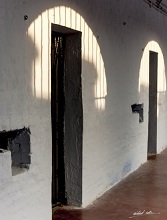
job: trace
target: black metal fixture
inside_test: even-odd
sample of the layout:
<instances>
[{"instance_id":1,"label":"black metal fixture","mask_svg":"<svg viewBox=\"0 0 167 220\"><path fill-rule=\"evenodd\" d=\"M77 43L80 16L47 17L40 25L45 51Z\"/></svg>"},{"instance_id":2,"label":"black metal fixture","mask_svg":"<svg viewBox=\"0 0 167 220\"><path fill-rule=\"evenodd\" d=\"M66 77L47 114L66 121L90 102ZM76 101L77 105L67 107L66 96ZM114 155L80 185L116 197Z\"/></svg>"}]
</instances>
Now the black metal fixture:
<instances>
[{"instance_id":1,"label":"black metal fixture","mask_svg":"<svg viewBox=\"0 0 167 220\"><path fill-rule=\"evenodd\" d=\"M148 4L151 8L153 8L164 15L167 16L167 5L162 1L164 0L143 0L144 2Z\"/></svg>"}]
</instances>

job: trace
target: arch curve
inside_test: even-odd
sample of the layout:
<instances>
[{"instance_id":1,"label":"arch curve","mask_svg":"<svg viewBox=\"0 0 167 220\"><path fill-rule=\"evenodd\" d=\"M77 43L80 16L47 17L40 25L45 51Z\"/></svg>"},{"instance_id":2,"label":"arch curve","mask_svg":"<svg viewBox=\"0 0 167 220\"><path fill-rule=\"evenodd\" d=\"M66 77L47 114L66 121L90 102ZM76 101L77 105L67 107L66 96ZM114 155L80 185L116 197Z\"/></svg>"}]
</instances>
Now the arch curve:
<instances>
[{"instance_id":1,"label":"arch curve","mask_svg":"<svg viewBox=\"0 0 167 220\"><path fill-rule=\"evenodd\" d=\"M51 87L50 76L50 63L51 33L51 24L57 24L63 26L82 32L82 60L90 63L95 68L96 72L96 79L94 83L94 99L95 105L98 110L105 110L105 97L107 94L107 85L105 72L105 68L103 59L98 42L91 29L85 21L83 17L75 11L69 7L61 6L57 6L46 10L33 21L28 28L27 34L31 39L33 43L34 41L34 46L38 52L38 56L36 56L33 63L32 72L32 85L33 95L38 98L46 99L50 100ZM83 77L84 77L85 66L83 65L82 69Z\"/></svg>"}]
</instances>

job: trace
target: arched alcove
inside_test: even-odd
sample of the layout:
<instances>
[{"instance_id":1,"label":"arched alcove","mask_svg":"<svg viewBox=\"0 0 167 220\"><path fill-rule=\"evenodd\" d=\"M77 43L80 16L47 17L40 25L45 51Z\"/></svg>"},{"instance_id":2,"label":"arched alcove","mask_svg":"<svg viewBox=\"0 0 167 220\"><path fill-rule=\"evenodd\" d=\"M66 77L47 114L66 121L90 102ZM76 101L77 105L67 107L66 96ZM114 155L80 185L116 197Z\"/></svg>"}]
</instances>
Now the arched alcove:
<instances>
[{"instance_id":1,"label":"arched alcove","mask_svg":"<svg viewBox=\"0 0 167 220\"><path fill-rule=\"evenodd\" d=\"M100 48L98 42L91 29L81 15L69 7L61 6L60 7L56 6L56 7L48 9L40 14L30 25L28 29L27 34L31 39L34 44L35 49L38 51L38 56L35 57L32 66L32 89L34 97L42 99L50 100L51 87L50 76L50 57L51 39L50 41L51 33L51 23L56 24L76 30L82 32L82 60L88 62L93 65L96 70L96 79L94 83L94 101L95 105L98 110L105 110L105 98L107 94L107 85L103 58L101 54ZM82 75L84 79L84 70L86 70L84 63L82 69L83 74Z\"/></svg>"}]
</instances>

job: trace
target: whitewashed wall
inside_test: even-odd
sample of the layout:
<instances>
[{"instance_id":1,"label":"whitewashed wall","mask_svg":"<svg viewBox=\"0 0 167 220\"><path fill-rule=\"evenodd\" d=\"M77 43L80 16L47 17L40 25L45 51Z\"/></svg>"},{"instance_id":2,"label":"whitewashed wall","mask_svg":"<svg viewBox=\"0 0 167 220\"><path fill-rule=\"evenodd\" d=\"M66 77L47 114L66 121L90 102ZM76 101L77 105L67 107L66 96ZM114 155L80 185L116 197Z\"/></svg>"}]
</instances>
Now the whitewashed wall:
<instances>
[{"instance_id":1,"label":"whitewashed wall","mask_svg":"<svg viewBox=\"0 0 167 220\"><path fill-rule=\"evenodd\" d=\"M167 146L167 116L166 77L165 66L167 62L166 57L167 48L165 27L167 23L167 18L148 6L142 1L125 0L117 1L104 0L82 1L77 0L65 1L50 0L46 1L42 0L30 0L8 1L2 0L0 4L0 25L1 29L0 60L0 130L9 130L29 126L31 131L32 164L29 171L12 177L8 184L1 184L0 193L0 220L22 220L47 220L51 219L51 146L50 71L51 23L59 24L82 32L82 75L83 97L84 128L83 137L83 207L88 204L146 161L147 157L148 117L148 52L149 48L158 52L161 58L158 74L159 83L158 98L158 153ZM131 104L140 102L144 104L144 122L139 125L139 115L131 113ZM24 15L28 15L28 19L24 21Z\"/></svg>"},{"instance_id":2,"label":"whitewashed wall","mask_svg":"<svg viewBox=\"0 0 167 220\"><path fill-rule=\"evenodd\" d=\"M33 45L33 41L27 34L29 24L24 21L24 16L27 12L26 6L29 3L25 1L1 1L0 3L0 27L1 31L0 40L0 107L0 131L7 130L5 131L26 127L30 127L31 135L31 153L32 163L29 170L14 176L5 182L0 180L0 220L7 220L11 219L15 220L19 220L23 219L28 220L35 220L39 219L44 220L51 219L52 214L51 209L51 128L50 105L50 100L35 97L33 92L32 85L33 75L32 70L35 59L35 57L39 56L39 51ZM36 63L37 68L39 69L38 64L40 63Z\"/></svg>"}]
</instances>

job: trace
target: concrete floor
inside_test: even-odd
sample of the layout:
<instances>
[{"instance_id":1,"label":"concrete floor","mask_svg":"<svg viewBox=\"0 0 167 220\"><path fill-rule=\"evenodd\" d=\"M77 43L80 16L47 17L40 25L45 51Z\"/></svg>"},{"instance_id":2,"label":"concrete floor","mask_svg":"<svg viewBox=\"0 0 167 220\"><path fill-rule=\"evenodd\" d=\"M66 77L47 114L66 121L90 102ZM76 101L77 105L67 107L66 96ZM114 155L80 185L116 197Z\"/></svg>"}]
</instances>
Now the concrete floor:
<instances>
[{"instance_id":1,"label":"concrete floor","mask_svg":"<svg viewBox=\"0 0 167 220\"><path fill-rule=\"evenodd\" d=\"M90 206L85 209L72 209L64 207L57 209L53 214L53 220L65 220L63 219L72 220L123 220L127 219L152 220L167 220L167 150L166 150L159 155L155 158L150 160L142 166L135 172L129 176L124 180L106 193L98 199Z\"/></svg>"}]
</instances>

